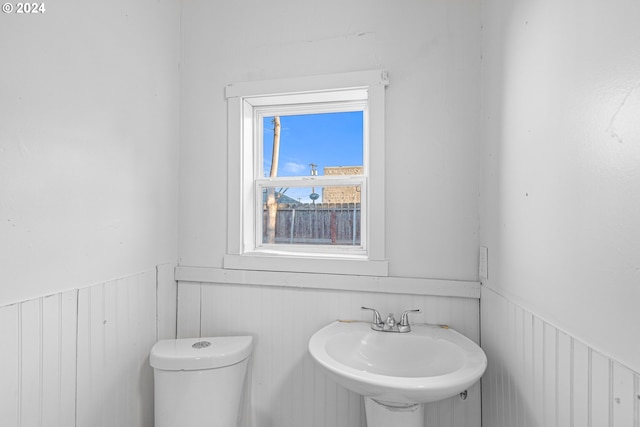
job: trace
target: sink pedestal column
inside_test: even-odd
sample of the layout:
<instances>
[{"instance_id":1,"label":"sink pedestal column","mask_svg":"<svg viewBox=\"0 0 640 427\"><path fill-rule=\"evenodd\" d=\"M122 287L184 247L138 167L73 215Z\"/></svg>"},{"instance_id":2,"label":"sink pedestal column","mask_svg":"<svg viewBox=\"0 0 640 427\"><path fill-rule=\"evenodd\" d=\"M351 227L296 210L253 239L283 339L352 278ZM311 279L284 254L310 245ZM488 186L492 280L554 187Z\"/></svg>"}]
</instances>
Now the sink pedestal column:
<instances>
[{"instance_id":1,"label":"sink pedestal column","mask_svg":"<svg viewBox=\"0 0 640 427\"><path fill-rule=\"evenodd\" d=\"M424 404L409 404L405 405L393 404L387 405L365 396L365 407L367 423L367 427L387 427L391 426L398 427L424 427Z\"/></svg>"}]
</instances>

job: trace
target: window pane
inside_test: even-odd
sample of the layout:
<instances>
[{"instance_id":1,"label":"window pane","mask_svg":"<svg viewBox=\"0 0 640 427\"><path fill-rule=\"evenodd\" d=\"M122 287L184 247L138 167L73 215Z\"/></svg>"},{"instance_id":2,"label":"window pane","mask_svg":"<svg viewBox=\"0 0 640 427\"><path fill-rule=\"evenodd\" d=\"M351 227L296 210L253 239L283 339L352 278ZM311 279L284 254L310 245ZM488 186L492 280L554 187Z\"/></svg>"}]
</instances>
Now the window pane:
<instances>
[{"instance_id":1,"label":"window pane","mask_svg":"<svg viewBox=\"0 0 640 427\"><path fill-rule=\"evenodd\" d=\"M359 111L347 112L295 115L280 116L280 140L278 154L278 169L275 175L281 177L339 174L361 174L363 162L363 112ZM274 126L274 116L263 117L263 176L270 176L273 154ZM331 168L334 173L326 172Z\"/></svg>"},{"instance_id":2,"label":"window pane","mask_svg":"<svg viewBox=\"0 0 640 427\"><path fill-rule=\"evenodd\" d=\"M360 246L361 220L360 186L325 186L323 187L306 187L288 188L266 187L263 191L263 211L262 244L303 244Z\"/></svg>"}]
</instances>

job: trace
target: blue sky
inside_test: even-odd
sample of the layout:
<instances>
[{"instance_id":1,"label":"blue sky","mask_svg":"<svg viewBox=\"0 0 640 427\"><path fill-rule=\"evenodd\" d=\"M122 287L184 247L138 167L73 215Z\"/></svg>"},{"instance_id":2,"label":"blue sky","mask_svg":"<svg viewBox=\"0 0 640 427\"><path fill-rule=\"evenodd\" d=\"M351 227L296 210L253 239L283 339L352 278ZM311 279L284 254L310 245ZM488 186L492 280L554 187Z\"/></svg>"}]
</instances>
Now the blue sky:
<instances>
[{"instance_id":1,"label":"blue sky","mask_svg":"<svg viewBox=\"0 0 640 427\"><path fill-rule=\"evenodd\" d=\"M323 175L323 167L328 166L361 166L363 162L363 112L351 112L329 113L291 116L281 116L280 156L277 176L295 176L310 175L310 163L317 164L318 175ZM263 169L266 177L270 171L273 141L273 130L272 117L265 117L264 122L263 144L264 148Z\"/></svg>"},{"instance_id":2,"label":"blue sky","mask_svg":"<svg viewBox=\"0 0 640 427\"><path fill-rule=\"evenodd\" d=\"M363 115L361 111L288 116L281 116L281 127L279 161L277 176L283 177L290 176L307 176L311 174L310 163L317 165L318 176L324 175L323 170L324 166L363 166ZM271 165L273 142L273 128L272 117L265 117L264 121L263 148L263 169L265 176L269 175ZM322 192L321 187L313 188L290 188L286 190L285 195L305 203L310 203L309 195L314 191L321 196ZM322 202L321 197L317 202Z\"/></svg>"}]
</instances>

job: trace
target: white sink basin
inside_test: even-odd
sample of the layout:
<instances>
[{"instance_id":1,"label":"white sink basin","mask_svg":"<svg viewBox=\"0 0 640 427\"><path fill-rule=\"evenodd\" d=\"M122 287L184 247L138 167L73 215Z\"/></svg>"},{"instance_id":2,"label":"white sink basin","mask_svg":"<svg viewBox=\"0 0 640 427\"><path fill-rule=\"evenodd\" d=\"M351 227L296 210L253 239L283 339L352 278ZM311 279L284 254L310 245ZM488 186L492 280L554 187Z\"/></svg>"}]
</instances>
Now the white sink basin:
<instances>
[{"instance_id":1,"label":"white sink basin","mask_svg":"<svg viewBox=\"0 0 640 427\"><path fill-rule=\"evenodd\" d=\"M318 364L339 384L350 390L385 404L398 405L435 402L459 394L479 380L487 367L487 359L482 349L471 340L450 328L431 325L412 325L412 331L407 333L394 333L374 331L367 322L346 322L336 321L316 332L309 341L309 351Z\"/></svg>"}]
</instances>

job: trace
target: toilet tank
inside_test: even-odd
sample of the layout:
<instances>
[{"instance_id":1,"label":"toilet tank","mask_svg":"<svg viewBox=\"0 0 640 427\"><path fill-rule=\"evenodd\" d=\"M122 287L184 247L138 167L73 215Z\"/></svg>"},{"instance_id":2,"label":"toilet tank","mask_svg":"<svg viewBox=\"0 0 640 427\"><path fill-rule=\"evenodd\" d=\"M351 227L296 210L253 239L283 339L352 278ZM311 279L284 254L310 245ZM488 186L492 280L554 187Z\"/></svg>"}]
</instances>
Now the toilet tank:
<instances>
[{"instance_id":1,"label":"toilet tank","mask_svg":"<svg viewBox=\"0 0 640 427\"><path fill-rule=\"evenodd\" d=\"M151 351L150 362L154 370L154 401L155 427L231 427L237 425L238 416L242 391L253 340L251 336L215 337L162 340L155 344Z\"/></svg>"}]
</instances>

